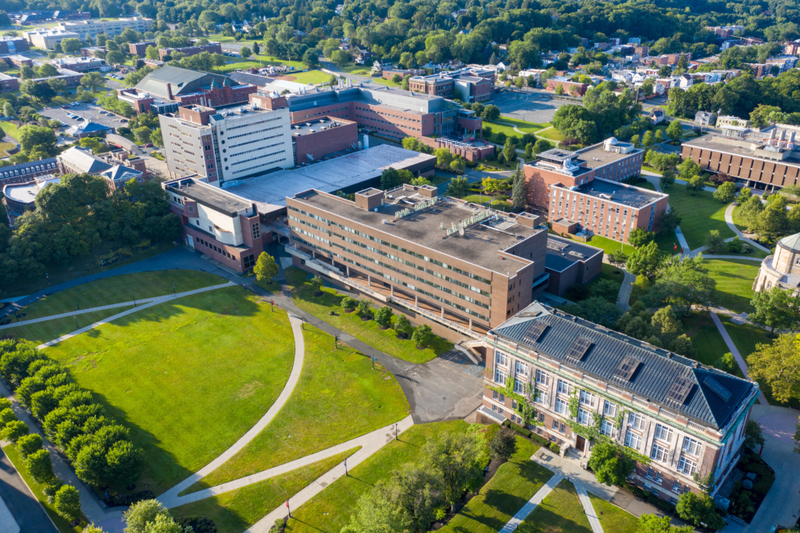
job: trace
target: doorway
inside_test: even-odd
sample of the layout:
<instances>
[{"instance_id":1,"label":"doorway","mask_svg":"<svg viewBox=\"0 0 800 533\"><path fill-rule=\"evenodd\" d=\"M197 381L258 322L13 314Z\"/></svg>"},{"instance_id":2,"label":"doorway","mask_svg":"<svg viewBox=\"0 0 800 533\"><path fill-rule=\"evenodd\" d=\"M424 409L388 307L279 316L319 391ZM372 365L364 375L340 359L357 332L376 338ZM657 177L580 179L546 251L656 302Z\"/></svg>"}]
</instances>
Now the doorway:
<instances>
[{"instance_id":1,"label":"doorway","mask_svg":"<svg viewBox=\"0 0 800 533\"><path fill-rule=\"evenodd\" d=\"M576 444L575 446L576 450L580 452L580 453L584 453L585 447L586 442L584 437L577 434L576 439Z\"/></svg>"}]
</instances>

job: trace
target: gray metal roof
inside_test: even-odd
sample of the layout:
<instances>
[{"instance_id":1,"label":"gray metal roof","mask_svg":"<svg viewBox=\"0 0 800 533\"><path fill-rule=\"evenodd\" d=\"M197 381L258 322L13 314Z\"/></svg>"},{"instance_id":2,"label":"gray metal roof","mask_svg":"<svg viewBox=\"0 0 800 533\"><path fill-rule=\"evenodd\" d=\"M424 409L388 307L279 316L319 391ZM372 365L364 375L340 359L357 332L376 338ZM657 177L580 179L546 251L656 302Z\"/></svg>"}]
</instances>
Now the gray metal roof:
<instances>
[{"instance_id":1,"label":"gray metal roof","mask_svg":"<svg viewBox=\"0 0 800 533\"><path fill-rule=\"evenodd\" d=\"M108 170L111 166L91 154L90 151L73 146L58 156L62 161L71 166L78 169L82 172L92 174Z\"/></svg>"},{"instance_id":2,"label":"gray metal roof","mask_svg":"<svg viewBox=\"0 0 800 533\"><path fill-rule=\"evenodd\" d=\"M221 85L227 80L228 85L239 85L238 81L233 83L227 76L202 72L176 67L169 65L165 65L144 77L135 87L140 90L170 100L167 84L172 84L172 93L174 97L196 91L203 87L209 87L214 81L217 85Z\"/></svg>"},{"instance_id":3,"label":"gray metal roof","mask_svg":"<svg viewBox=\"0 0 800 533\"><path fill-rule=\"evenodd\" d=\"M612 332L590 322L535 302L518 314L491 331L499 337L544 354L560 362L566 367L576 369L638 397L652 402L701 424L720 429L725 427L739 408L757 388L757 384L701 365L694 361L616 332ZM667 400L670 387L680 378L687 379L693 384L686 399L680 404ZM629 382L613 376L625 356L636 358L640 363ZM576 362L567 359L566 355L574 340L579 338L588 339L592 344L585 356ZM526 341L526 334L539 322L549 326L536 342ZM731 394L727 401L714 390L715 384L707 378L712 378Z\"/></svg>"},{"instance_id":4,"label":"gray metal roof","mask_svg":"<svg viewBox=\"0 0 800 533\"><path fill-rule=\"evenodd\" d=\"M790 251L800 252L800 233L792 235L783 238L779 240L778 244Z\"/></svg>"}]
</instances>

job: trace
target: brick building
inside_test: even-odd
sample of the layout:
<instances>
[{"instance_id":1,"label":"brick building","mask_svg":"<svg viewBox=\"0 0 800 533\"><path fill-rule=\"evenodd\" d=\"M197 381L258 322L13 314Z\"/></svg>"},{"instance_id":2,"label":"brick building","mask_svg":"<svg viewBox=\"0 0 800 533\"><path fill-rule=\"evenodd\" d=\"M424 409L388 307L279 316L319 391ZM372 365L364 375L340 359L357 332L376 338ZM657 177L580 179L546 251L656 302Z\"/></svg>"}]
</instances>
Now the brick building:
<instances>
[{"instance_id":1,"label":"brick building","mask_svg":"<svg viewBox=\"0 0 800 533\"><path fill-rule=\"evenodd\" d=\"M489 100L494 89L495 71L488 69L472 67L451 71L445 71L425 76L414 76L409 79L409 90L443 98L457 98L465 102L484 102Z\"/></svg>"},{"instance_id":2,"label":"brick building","mask_svg":"<svg viewBox=\"0 0 800 533\"><path fill-rule=\"evenodd\" d=\"M166 190L171 211L181 217L184 229L184 237L186 245L239 272L251 270L264 246L260 218L255 204L230 192L208 184L200 179L190 177L163 182L162 187Z\"/></svg>"},{"instance_id":3,"label":"brick building","mask_svg":"<svg viewBox=\"0 0 800 533\"><path fill-rule=\"evenodd\" d=\"M324 276L381 302L389 303L416 320L428 323L440 334L453 338L487 331L525 307L546 285L545 263L547 228L538 224L539 217L527 214L513 215L483 209L466 201L438 197L436 187L406 185L386 192L369 187L355 194L355 202L313 189L286 199L291 243L287 248L297 266Z\"/></svg>"},{"instance_id":4,"label":"brick building","mask_svg":"<svg viewBox=\"0 0 800 533\"><path fill-rule=\"evenodd\" d=\"M328 117L312 121L293 124L291 130L294 158L296 164L308 163L319 160L336 153L354 150L358 148L358 126L355 122L343 119L335 119Z\"/></svg>"},{"instance_id":5,"label":"brick building","mask_svg":"<svg viewBox=\"0 0 800 533\"><path fill-rule=\"evenodd\" d=\"M247 104L250 95L256 93L257 88L252 85L239 83L226 76L195 71L167 65L145 76L136 86L138 92L145 93L168 102L175 102L181 106L198 105L214 108Z\"/></svg>"},{"instance_id":6,"label":"brick building","mask_svg":"<svg viewBox=\"0 0 800 533\"><path fill-rule=\"evenodd\" d=\"M211 42L204 45L197 45L186 47L159 49L159 59L163 61L168 61L173 52L179 52L187 56L191 56L199 54L203 52L223 54L220 42Z\"/></svg>"},{"instance_id":7,"label":"brick building","mask_svg":"<svg viewBox=\"0 0 800 533\"><path fill-rule=\"evenodd\" d=\"M576 82L566 77L561 76L557 76L547 80L547 84L545 90L550 91L555 93L560 86L563 90L563 94L575 96L583 96L591 85L586 83Z\"/></svg>"},{"instance_id":8,"label":"brick building","mask_svg":"<svg viewBox=\"0 0 800 533\"><path fill-rule=\"evenodd\" d=\"M10 92L14 91L19 90L20 86L20 82L19 78L2 73L0 73L0 93L5 92Z\"/></svg>"},{"instance_id":9,"label":"brick building","mask_svg":"<svg viewBox=\"0 0 800 533\"><path fill-rule=\"evenodd\" d=\"M788 125L776 125L761 131L742 131L742 128L725 128L722 134L710 134L683 143L681 156L685 159L690 157L705 170L734 179L743 186L770 191L787 186L797 186L800 175L800 154L797 150L797 140L800 140L800 127Z\"/></svg>"},{"instance_id":10,"label":"brick building","mask_svg":"<svg viewBox=\"0 0 800 533\"><path fill-rule=\"evenodd\" d=\"M583 232L601 235L624 243L635 228L643 228L649 231L656 231L662 214L667 208L667 195L619 183L640 173L644 152L628 143L621 143L612 138L600 144L591 146L577 152L555 149L542 152L533 163L524 165L523 170L528 186L529 204L547 213L547 219L572 232Z\"/></svg>"},{"instance_id":11,"label":"brick building","mask_svg":"<svg viewBox=\"0 0 800 533\"><path fill-rule=\"evenodd\" d=\"M129 54L133 55L144 58L146 54L146 49L150 46L156 47L157 45L155 41L142 41L135 43L128 43L128 48Z\"/></svg>"},{"instance_id":12,"label":"brick building","mask_svg":"<svg viewBox=\"0 0 800 533\"><path fill-rule=\"evenodd\" d=\"M56 158L45 159L12 165L8 166L0 167L0 185L34 182L36 178L58 173L59 171L58 163Z\"/></svg>"},{"instance_id":13,"label":"brick building","mask_svg":"<svg viewBox=\"0 0 800 533\"><path fill-rule=\"evenodd\" d=\"M729 476L741 454L750 410L760 394L757 384L734 376L535 302L487 334L478 350L485 352L486 362L484 398L479 413L498 422L507 420L519 424L516 401L492 389L509 385L535 407L538 424L529 428L560 446L564 453L576 453L584 459L590 454L593 441L586 437L588 428L597 427L603 436L649 458L650 464L638 463L629 479L635 485L674 505L682 493L703 491L698 480L713 474L714 483L710 490L712 498Z\"/></svg>"},{"instance_id":14,"label":"brick building","mask_svg":"<svg viewBox=\"0 0 800 533\"><path fill-rule=\"evenodd\" d=\"M455 155L459 155L468 161L475 161L491 156L495 151L495 146L489 143L479 140L466 140L460 141L451 139L444 137L423 137L419 140L424 144L434 149L442 148L446 148Z\"/></svg>"},{"instance_id":15,"label":"brick building","mask_svg":"<svg viewBox=\"0 0 800 533\"><path fill-rule=\"evenodd\" d=\"M0 36L0 54L15 54L29 50L29 43L24 37Z\"/></svg>"},{"instance_id":16,"label":"brick building","mask_svg":"<svg viewBox=\"0 0 800 533\"><path fill-rule=\"evenodd\" d=\"M591 246L583 245L573 240L561 238L550 234L548 237L545 269L549 276L547 292L560 296L564 295L575 284L586 285L600 274L604 252L600 249Z\"/></svg>"}]
</instances>

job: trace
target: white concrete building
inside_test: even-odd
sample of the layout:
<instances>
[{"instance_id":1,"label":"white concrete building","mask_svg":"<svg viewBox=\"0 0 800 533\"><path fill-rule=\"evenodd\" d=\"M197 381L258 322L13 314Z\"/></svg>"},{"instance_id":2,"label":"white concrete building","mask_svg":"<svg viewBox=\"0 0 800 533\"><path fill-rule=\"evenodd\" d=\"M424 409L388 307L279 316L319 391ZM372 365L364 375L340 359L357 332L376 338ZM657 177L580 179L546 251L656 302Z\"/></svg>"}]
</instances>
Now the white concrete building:
<instances>
[{"instance_id":1,"label":"white concrete building","mask_svg":"<svg viewBox=\"0 0 800 533\"><path fill-rule=\"evenodd\" d=\"M171 176L175 178L196 175L207 178L208 183L219 186L224 182L255 177L279 169L291 168L295 165L292 146L289 108L284 108L272 111L264 110L249 105L243 107L218 111L211 108L200 106L180 107L177 114L159 115L168 166Z\"/></svg>"},{"instance_id":2,"label":"white concrete building","mask_svg":"<svg viewBox=\"0 0 800 533\"><path fill-rule=\"evenodd\" d=\"M110 37L113 37L122 33L125 29L130 28L138 32L145 32L151 30L153 23L152 19L141 17L134 17L130 18L122 18L114 20L97 20L93 19L70 22L63 22L56 26L56 30L61 31L73 32L79 34L83 40L87 37L96 38L97 35L103 33Z\"/></svg>"},{"instance_id":3,"label":"white concrete building","mask_svg":"<svg viewBox=\"0 0 800 533\"><path fill-rule=\"evenodd\" d=\"M53 49L56 43L60 43L63 39L70 38L80 38L79 34L71 31L59 30L55 29L53 30L36 30L23 32L23 36L27 39L31 46L44 49L51 50Z\"/></svg>"}]
</instances>

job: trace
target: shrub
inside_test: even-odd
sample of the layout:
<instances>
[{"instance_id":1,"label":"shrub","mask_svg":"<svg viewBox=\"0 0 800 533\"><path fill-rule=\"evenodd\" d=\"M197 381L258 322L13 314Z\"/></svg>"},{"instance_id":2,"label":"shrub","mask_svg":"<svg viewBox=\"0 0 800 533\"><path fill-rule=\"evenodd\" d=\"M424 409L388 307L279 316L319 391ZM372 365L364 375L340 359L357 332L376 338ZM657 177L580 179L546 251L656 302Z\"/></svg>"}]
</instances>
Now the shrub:
<instances>
[{"instance_id":1,"label":"shrub","mask_svg":"<svg viewBox=\"0 0 800 533\"><path fill-rule=\"evenodd\" d=\"M10 422L17 420L16 416L11 408L7 408L0 412L0 427L4 426Z\"/></svg>"},{"instance_id":2,"label":"shrub","mask_svg":"<svg viewBox=\"0 0 800 533\"><path fill-rule=\"evenodd\" d=\"M363 299L358 301L357 307L357 311L360 316L368 318L371 317L372 313L371 305L370 301L366 299Z\"/></svg>"},{"instance_id":3,"label":"shrub","mask_svg":"<svg viewBox=\"0 0 800 533\"><path fill-rule=\"evenodd\" d=\"M30 455L41 449L43 445L43 440L40 435L36 433L32 433L19 438L17 444L17 449L24 460Z\"/></svg>"},{"instance_id":4,"label":"shrub","mask_svg":"<svg viewBox=\"0 0 800 533\"><path fill-rule=\"evenodd\" d=\"M400 338L407 338L412 328L410 321L404 314L398 314L395 320L394 328Z\"/></svg>"},{"instance_id":5,"label":"shrub","mask_svg":"<svg viewBox=\"0 0 800 533\"><path fill-rule=\"evenodd\" d=\"M359 302L354 298L347 296L341 300L341 306L345 311L350 312L354 310L357 306Z\"/></svg>"},{"instance_id":6,"label":"shrub","mask_svg":"<svg viewBox=\"0 0 800 533\"><path fill-rule=\"evenodd\" d=\"M44 486L43 491L47 499L48 503L53 504L55 499L55 496L58 491L64 484L56 476L50 482Z\"/></svg>"},{"instance_id":7,"label":"shrub","mask_svg":"<svg viewBox=\"0 0 800 533\"><path fill-rule=\"evenodd\" d=\"M28 471L35 481L40 484L47 483L54 477L50 455L49 451L45 449L41 449L28 456L25 462Z\"/></svg>"},{"instance_id":8,"label":"shrub","mask_svg":"<svg viewBox=\"0 0 800 533\"><path fill-rule=\"evenodd\" d=\"M432 342L433 338L433 334L430 326L426 325L419 325L414 331L411 339L415 342L417 347L426 347Z\"/></svg>"},{"instance_id":9,"label":"shrub","mask_svg":"<svg viewBox=\"0 0 800 533\"><path fill-rule=\"evenodd\" d=\"M549 447L550 451L557 455L560 454L560 447L557 443L553 442L552 441L549 445Z\"/></svg>"},{"instance_id":10,"label":"shrub","mask_svg":"<svg viewBox=\"0 0 800 533\"><path fill-rule=\"evenodd\" d=\"M5 440L9 441L15 444L20 438L29 433L29 428L24 422L16 420L18 421L12 421L6 424L0 432L0 436Z\"/></svg>"},{"instance_id":11,"label":"shrub","mask_svg":"<svg viewBox=\"0 0 800 533\"><path fill-rule=\"evenodd\" d=\"M375 320L382 328L386 328L390 327L393 315L392 309L388 306L384 306L379 309L375 314Z\"/></svg>"},{"instance_id":12,"label":"shrub","mask_svg":"<svg viewBox=\"0 0 800 533\"><path fill-rule=\"evenodd\" d=\"M63 485L57 492L55 496L55 508L58 514L66 519L71 521L79 519L81 515L80 496L78 490L74 487L70 485Z\"/></svg>"},{"instance_id":13,"label":"shrub","mask_svg":"<svg viewBox=\"0 0 800 533\"><path fill-rule=\"evenodd\" d=\"M734 253L741 253L743 250L743 244L741 240L737 237L727 242L727 248L729 252Z\"/></svg>"}]
</instances>

